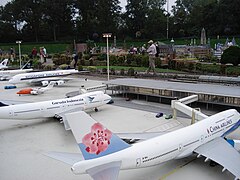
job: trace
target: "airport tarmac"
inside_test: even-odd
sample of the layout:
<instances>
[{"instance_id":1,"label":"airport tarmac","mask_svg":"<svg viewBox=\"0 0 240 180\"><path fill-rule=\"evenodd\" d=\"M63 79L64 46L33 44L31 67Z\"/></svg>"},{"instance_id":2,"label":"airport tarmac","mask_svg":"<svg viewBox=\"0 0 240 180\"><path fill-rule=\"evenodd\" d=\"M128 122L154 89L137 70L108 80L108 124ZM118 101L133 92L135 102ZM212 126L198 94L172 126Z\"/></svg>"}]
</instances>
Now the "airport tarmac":
<instances>
[{"instance_id":1,"label":"airport tarmac","mask_svg":"<svg viewBox=\"0 0 240 180\"><path fill-rule=\"evenodd\" d=\"M0 180L33 180L54 179L58 180L91 179L89 175L74 175L71 171L69 165L63 163L50 158L43 154L50 151L77 153L80 152L71 131L65 131L63 124L52 118L42 118L31 120L8 120L0 119ZM131 108L135 106L138 107L137 102L131 102L131 106L127 106L123 103L119 106L122 99L117 98L113 99L118 102L117 105L107 105L99 108L99 112L89 111L87 112L95 119L101 123L113 132L132 132L155 131L170 131L181 128L190 121L187 119L180 118L177 120L167 120L163 118L155 118L156 112L147 109ZM170 161L153 167L131 170L120 171L119 176L120 180L126 179L135 180L153 180L161 179L172 180L193 179L218 180L235 179L228 171L222 172L222 166L209 167L209 162L205 163L203 158L197 158L193 156L183 159ZM29 87L29 85L19 85L17 89L4 90L3 86L8 85L7 81L0 82L0 101L11 102L15 101L30 102L34 102L60 98L64 98L67 92L79 90L82 85L86 87L101 85L101 81L90 80L86 81L83 79L78 78L73 81L68 82L62 86L56 87L40 95L35 96L31 95L19 96L15 92L24 87ZM240 139L240 131L239 129L230 136L233 138ZM150 106L148 102L141 102L141 106ZM165 104L163 108L167 107Z\"/></svg>"}]
</instances>

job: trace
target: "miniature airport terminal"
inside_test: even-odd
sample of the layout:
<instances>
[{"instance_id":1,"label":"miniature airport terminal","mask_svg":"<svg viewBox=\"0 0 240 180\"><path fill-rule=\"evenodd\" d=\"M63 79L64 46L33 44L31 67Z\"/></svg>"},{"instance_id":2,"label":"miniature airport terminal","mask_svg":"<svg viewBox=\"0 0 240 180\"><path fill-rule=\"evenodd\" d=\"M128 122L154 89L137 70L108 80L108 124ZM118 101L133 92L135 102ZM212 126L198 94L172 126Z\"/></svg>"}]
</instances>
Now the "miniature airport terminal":
<instances>
[{"instance_id":1,"label":"miniature airport terminal","mask_svg":"<svg viewBox=\"0 0 240 180\"><path fill-rule=\"evenodd\" d=\"M40 118L28 120L20 120L0 119L0 180L33 180L54 179L58 180L63 179L81 179L88 180L92 179L88 174L80 175L76 175L72 173L70 165L54 160L46 155L47 152L57 152L80 153L80 151L71 130L66 131L63 124L56 119L52 118ZM16 94L19 90L30 86L25 84L20 84L14 89L4 89L5 86L9 85L8 81L0 81L0 102L7 104L18 104L45 101L65 98L67 94L81 93L81 89L101 86L106 83L109 87L109 90L102 90L112 97L114 103L99 107L97 112L92 109L87 110L86 113L99 122L114 133L130 133L153 132L161 131L162 132L170 132L184 127L190 125L193 119L181 112L177 112L176 119L168 115L175 115L170 104L164 104L142 100L141 98L131 99L127 98L126 91L124 96L116 87L118 82L113 80L108 83L103 79L97 80L93 77L89 79L82 75L71 75L74 79L60 86L56 86L43 94L37 95L20 95ZM124 170L120 170L119 175L119 180L151 180L164 179L168 180L185 179L225 180L235 178L230 172L226 170L222 172L223 167L219 165L213 166L208 165L210 161L205 162L205 157L198 158L194 155L186 158L175 160L171 160L161 164L145 168ZM228 87L229 91L235 93L236 97L240 98L240 87ZM240 130L239 128L232 133L228 137L234 139L240 139ZM202 109L202 112L211 115L220 112L217 110L207 109ZM126 84L122 85L126 88Z\"/></svg>"}]
</instances>

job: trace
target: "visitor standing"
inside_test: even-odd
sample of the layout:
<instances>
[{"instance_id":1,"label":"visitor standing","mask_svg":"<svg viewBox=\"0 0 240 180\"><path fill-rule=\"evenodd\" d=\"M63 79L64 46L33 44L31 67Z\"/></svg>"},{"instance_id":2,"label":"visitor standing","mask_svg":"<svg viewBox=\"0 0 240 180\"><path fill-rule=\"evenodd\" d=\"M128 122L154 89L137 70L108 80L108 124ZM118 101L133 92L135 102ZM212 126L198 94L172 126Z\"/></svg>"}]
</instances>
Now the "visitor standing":
<instances>
[{"instance_id":1,"label":"visitor standing","mask_svg":"<svg viewBox=\"0 0 240 180\"><path fill-rule=\"evenodd\" d=\"M11 47L10 50L10 58L13 63L14 60L15 53L13 47Z\"/></svg>"},{"instance_id":2,"label":"visitor standing","mask_svg":"<svg viewBox=\"0 0 240 180\"><path fill-rule=\"evenodd\" d=\"M43 52L44 62L46 62L47 55L47 51L45 47L43 47Z\"/></svg>"},{"instance_id":3,"label":"visitor standing","mask_svg":"<svg viewBox=\"0 0 240 180\"><path fill-rule=\"evenodd\" d=\"M31 54L33 59L35 59L37 56L37 50L35 46L32 50Z\"/></svg>"},{"instance_id":4,"label":"visitor standing","mask_svg":"<svg viewBox=\"0 0 240 180\"><path fill-rule=\"evenodd\" d=\"M156 52L157 54L155 43L154 45L153 40L151 40L148 42L149 46L147 50L147 52L149 56L149 66L147 70L147 74L149 74L149 70L150 72L151 68L154 74L155 75L156 75L155 64L155 58Z\"/></svg>"}]
</instances>

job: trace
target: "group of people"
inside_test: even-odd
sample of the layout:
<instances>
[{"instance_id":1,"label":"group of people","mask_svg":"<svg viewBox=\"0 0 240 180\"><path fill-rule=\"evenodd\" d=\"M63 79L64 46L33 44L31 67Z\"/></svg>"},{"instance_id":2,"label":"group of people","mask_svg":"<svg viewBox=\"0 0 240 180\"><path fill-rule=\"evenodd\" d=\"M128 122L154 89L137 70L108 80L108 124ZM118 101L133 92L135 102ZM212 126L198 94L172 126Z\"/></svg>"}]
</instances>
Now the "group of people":
<instances>
[{"instance_id":1,"label":"group of people","mask_svg":"<svg viewBox=\"0 0 240 180\"><path fill-rule=\"evenodd\" d=\"M41 64L42 63L46 62L47 55L47 51L45 47L40 47L39 51L40 59ZM31 56L33 59L37 58L37 56L38 52L36 47L35 47L32 49Z\"/></svg>"}]
</instances>

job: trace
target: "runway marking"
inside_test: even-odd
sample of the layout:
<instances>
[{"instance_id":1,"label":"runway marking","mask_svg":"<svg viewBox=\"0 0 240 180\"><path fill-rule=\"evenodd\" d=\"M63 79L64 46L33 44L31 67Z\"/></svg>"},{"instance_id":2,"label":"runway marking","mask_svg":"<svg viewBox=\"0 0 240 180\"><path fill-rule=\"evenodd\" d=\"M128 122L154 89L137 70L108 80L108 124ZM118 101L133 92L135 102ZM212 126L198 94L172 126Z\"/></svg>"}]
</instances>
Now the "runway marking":
<instances>
[{"instance_id":1,"label":"runway marking","mask_svg":"<svg viewBox=\"0 0 240 180\"><path fill-rule=\"evenodd\" d=\"M175 173L176 172L190 163L196 160L197 159L199 158L195 158L185 163L178 166L169 172L162 176L159 180L163 180L167 178L169 176Z\"/></svg>"}]
</instances>

